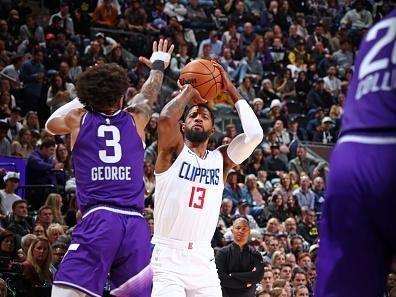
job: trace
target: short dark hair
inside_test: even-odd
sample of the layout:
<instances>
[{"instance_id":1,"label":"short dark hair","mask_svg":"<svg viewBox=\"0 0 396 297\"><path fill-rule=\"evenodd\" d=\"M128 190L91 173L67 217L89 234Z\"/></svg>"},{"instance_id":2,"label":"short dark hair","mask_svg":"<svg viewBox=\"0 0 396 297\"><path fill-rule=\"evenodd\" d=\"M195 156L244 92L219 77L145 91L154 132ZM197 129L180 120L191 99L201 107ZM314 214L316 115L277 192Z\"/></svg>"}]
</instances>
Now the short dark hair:
<instances>
[{"instance_id":1,"label":"short dark hair","mask_svg":"<svg viewBox=\"0 0 396 297\"><path fill-rule=\"evenodd\" d=\"M21 204L25 204L28 205L28 201L23 199L18 199L20 200L16 200L12 205L12 210L14 211L17 206Z\"/></svg>"},{"instance_id":2,"label":"short dark hair","mask_svg":"<svg viewBox=\"0 0 396 297\"><path fill-rule=\"evenodd\" d=\"M107 64L95 66L84 72L80 75L76 85L77 95L82 103L88 108L95 111L103 111L104 108L115 107L121 96L124 95L128 87L128 78L125 70L121 67L114 63L111 64Z\"/></svg>"},{"instance_id":3,"label":"short dark hair","mask_svg":"<svg viewBox=\"0 0 396 297\"><path fill-rule=\"evenodd\" d=\"M199 104L197 105L191 105L187 107L184 113L182 118L183 122L184 122L189 112L192 108L196 106L201 107L202 107L208 110L211 118L212 123L214 126L214 116L213 112L207 104Z\"/></svg>"},{"instance_id":4,"label":"short dark hair","mask_svg":"<svg viewBox=\"0 0 396 297\"><path fill-rule=\"evenodd\" d=\"M42 212L43 211L47 209L50 209L53 213L53 208L47 205L43 205L45 206L41 206L38 211L38 216L40 216Z\"/></svg>"},{"instance_id":5,"label":"short dark hair","mask_svg":"<svg viewBox=\"0 0 396 297\"><path fill-rule=\"evenodd\" d=\"M56 142L52 139L44 139L41 144L40 147L40 149L45 148L54 147L56 146Z\"/></svg>"}]
</instances>

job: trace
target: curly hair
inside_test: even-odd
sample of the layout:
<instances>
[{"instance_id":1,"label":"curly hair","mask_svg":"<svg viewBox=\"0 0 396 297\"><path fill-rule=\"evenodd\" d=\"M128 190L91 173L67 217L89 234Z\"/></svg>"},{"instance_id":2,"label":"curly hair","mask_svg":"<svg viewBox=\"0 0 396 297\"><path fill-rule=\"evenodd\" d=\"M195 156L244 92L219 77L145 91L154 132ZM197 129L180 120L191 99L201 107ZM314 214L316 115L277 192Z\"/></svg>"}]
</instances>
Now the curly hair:
<instances>
[{"instance_id":1,"label":"curly hair","mask_svg":"<svg viewBox=\"0 0 396 297\"><path fill-rule=\"evenodd\" d=\"M107 64L95 66L84 72L80 75L76 84L77 95L81 102L87 108L94 111L103 111L107 108L117 107L117 103L121 96L125 94L128 86L128 79L125 70L116 64L113 63Z\"/></svg>"}]
</instances>

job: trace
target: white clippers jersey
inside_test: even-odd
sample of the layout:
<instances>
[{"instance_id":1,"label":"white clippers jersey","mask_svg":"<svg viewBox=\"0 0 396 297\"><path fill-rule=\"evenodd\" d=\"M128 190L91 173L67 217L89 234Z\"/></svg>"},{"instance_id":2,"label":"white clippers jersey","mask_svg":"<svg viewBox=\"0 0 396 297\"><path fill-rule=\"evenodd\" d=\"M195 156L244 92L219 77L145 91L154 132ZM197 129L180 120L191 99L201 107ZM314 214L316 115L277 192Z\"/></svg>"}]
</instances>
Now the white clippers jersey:
<instances>
[{"instance_id":1,"label":"white clippers jersey","mask_svg":"<svg viewBox=\"0 0 396 297\"><path fill-rule=\"evenodd\" d=\"M156 236L164 238L188 241L205 241L210 242L214 234L218 219L224 186L223 177L223 157L220 151L216 150L206 152L206 156L202 159L200 158L185 145L180 154L168 170L162 173L156 175L155 201L154 214L154 243Z\"/></svg>"}]
</instances>

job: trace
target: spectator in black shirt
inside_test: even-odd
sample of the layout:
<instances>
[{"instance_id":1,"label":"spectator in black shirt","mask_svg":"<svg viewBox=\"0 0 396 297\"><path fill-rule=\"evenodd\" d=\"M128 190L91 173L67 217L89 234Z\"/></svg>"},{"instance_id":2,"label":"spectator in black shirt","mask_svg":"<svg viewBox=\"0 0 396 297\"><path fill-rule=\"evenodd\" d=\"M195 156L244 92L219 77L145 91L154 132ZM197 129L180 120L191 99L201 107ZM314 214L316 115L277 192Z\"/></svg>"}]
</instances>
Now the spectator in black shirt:
<instances>
[{"instance_id":1,"label":"spectator in black shirt","mask_svg":"<svg viewBox=\"0 0 396 297\"><path fill-rule=\"evenodd\" d=\"M220 249L216 256L216 263L218 270L219 277L221 282L223 297L251 297L255 296L256 284L260 282L264 273L264 263L261 254L253 248L248 245L248 240L250 233L250 228L248 220L244 217L240 217L234 221L232 231L234 239L232 243Z\"/></svg>"},{"instance_id":2,"label":"spectator in black shirt","mask_svg":"<svg viewBox=\"0 0 396 297\"><path fill-rule=\"evenodd\" d=\"M271 149L271 156L266 159L266 165L268 169L267 171L270 179L276 178L280 178L287 170L286 163L279 158L280 154L280 147L278 144L274 144L270 147Z\"/></svg>"}]
</instances>

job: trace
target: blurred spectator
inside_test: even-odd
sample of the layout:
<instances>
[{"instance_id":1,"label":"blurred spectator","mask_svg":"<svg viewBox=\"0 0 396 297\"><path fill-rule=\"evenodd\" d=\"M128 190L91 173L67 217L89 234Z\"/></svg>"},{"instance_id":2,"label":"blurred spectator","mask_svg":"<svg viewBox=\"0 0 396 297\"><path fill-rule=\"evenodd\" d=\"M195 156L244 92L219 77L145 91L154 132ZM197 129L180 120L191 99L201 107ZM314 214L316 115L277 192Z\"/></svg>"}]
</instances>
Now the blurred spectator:
<instances>
[{"instance_id":1,"label":"blurred spectator","mask_svg":"<svg viewBox=\"0 0 396 297\"><path fill-rule=\"evenodd\" d=\"M343 17L340 22L341 26L349 29L354 32L361 30L370 28L373 22L372 16L371 12L367 10L364 6L364 0L355 0L352 5L352 9L347 12Z\"/></svg>"},{"instance_id":2,"label":"blurred spectator","mask_svg":"<svg viewBox=\"0 0 396 297\"><path fill-rule=\"evenodd\" d=\"M70 68L69 67L68 77L72 83L75 83L77 80L80 74L83 72L82 67L80 64L80 60L78 55L76 53L69 58L69 62Z\"/></svg>"},{"instance_id":3,"label":"blurred spectator","mask_svg":"<svg viewBox=\"0 0 396 297\"><path fill-rule=\"evenodd\" d=\"M50 108L50 112L51 114L60 107L64 105L76 97L76 92L75 87L72 83L66 82L64 77L58 73L52 77L51 84L48 90L47 100L47 104Z\"/></svg>"},{"instance_id":4,"label":"blurred spectator","mask_svg":"<svg viewBox=\"0 0 396 297\"><path fill-rule=\"evenodd\" d=\"M251 206L259 206L264 204L266 199L265 193L260 191L260 188L258 188L256 175L252 174L248 174L247 176L246 174L245 184L241 189L241 195L242 199L248 201Z\"/></svg>"},{"instance_id":5,"label":"blurred spectator","mask_svg":"<svg viewBox=\"0 0 396 297\"><path fill-rule=\"evenodd\" d=\"M179 3L179 0L168 0L170 1L166 2L164 9L164 13L169 17L176 17L178 22L183 22L185 19L187 13L187 9L186 8L183 4Z\"/></svg>"},{"instance_id":6,"label":"blurred spectator","mask_svg":"<svg viewBox=\"0 0 396 297\"><path fill-rule=\"evenodd\" d=\"M20 86L19 73L20 69L24 60L23 56L18 55L14 55L11 59L11 63L3 68L0 72L0 76L6 78L10 80L11 84L14 89L19 89L21 85Z\"/></svg>"},{"instance_id":7,"label":"blurred spectator","mask_svg":"<svg viewBox=\"0 0 396 297\"><path fill-rule=\"evenodd\" d=\"M256 99L256 94L255 89L254 89L252 80L254 80L249 76L247 76L243 75L243 79L240 86L238 87L238 91L241 95L246 101L251 102L255 97Z\"/></svg>"},{"instance_id":8,"label":"blurred spectator","mask_svg":"<svg viewBox=\"0 0 396 297\"><path fill-rule=\"evenodd\" d=\"M224 47L229 46L229 44L231 40L231 38L235 38L237 43L239 44L240 37L241 35L237 30L236 24L231 22L229 22L228 26L228 30L224 32L221 38L221 40L223 44ZM231 2L233 1L228 1Z\"/></svg>"},{"instance_id":9,"label":"blurred spectator","mask_svg":"<svg viewBox=\"0 0 396 297\"><path fill-rule=\"evenodd\" d=\"M57 241L58 242L54 242L51 246L52 252L52 259L50 267L50 270L53 276L56 272L57 271L62 260L67 251L68 247L67 245L61 242Z\"/></svg>"},{"instance_id":10,"label":"blurred spectator","mask_svg":"<svg viewBox=\"0 0 396 297\"><path fill-rule=\"evenodd\" d=\"M270 216L277 219L282 222L286 220L288 217L286 210L284 201L283 197L279 194L273 194L272 199L269 204L269 210Z\"/></svg>"},{"instance_id":11,"label":"blurred spectator","mask_svg":"<svg viewBox=\"0 0 396 297\"><path fill-rule=\"evenodd\" d=\"M32 228L34 220L32 216L28 216L28 205L26 200L16 200L12 206L12 214L8 216L7 221L7 230L11 231L15 234L20 237L24 236L30 232Z\"/></svg>"},{"instance_id":12,"label":"blurred spectator","mask_svg":"<svg viewBox=\"0 0 396 297\"><path fill-rule=\"evenodd\" d=\"M253 24L250 22L245 22L243 25L243 31L242 31L239 39L240 47L243 52L247 54L246 49L251 46L254 41L256 38L256 34L254 33ZM237 2L241 2L243 1L239 1Z\"/></svg>"},{"instance_id":13,"label":"blurred spectator","mask_svg":"<svg viewBox=\"0 0 396 297\"><path fill-rule=\"evenodd\" d=\"M13 107L10 112L10 116L4 119L3 121L7 123L9 125L9 129L7 135L9 139L15 139L18 135L20 131L23 127L24 126L20 123L23 118L21 117L22 112L21 108L17 107Z\"/></svg>"},{"instance_id":14,"label":"blurred spectator","mask_svg":"<svg viewBox=\"0 0 396 297\"><path fill-rule=\"evenodd\" d=\"M18 251L19 257L23 261L25 261L27 257L28 251L30 246L33 241L33 240L37 239L37 236L33 234L28 233L21 238L21 249Z\"/></svg>"},{"instance_id":15,"label":"blurred spectator","mask_svg":"<svg viewBox=\"0 0 396 297\"><path fill-rule=\"evenodd\" d=\"M238 0L236 1L228 1L233 7L232 12L231 12L229 17L231 22L236 25L238 31L242 31L242 27L244 27L248 22L248 25L253 32L253 28L252 23L255 21L253 15L250 14L245 8L244 1Z\"/></svg>"},{"instance_id":16,"label":"blurred spectator","mask_svg":"<svg viewBox=\"0 0 396 297\"><path fill-rule=\"evenodd\" d=\"M50 271L50 266L52 259L52 254L51 247L47 239L42 237L39 237L33 241L29 248L27 258L25 262L23 262L23 275L25 280L29 283L30 287L37 286L41 287L45 284L51 284L53 276Z\"/></svg>"},{"instance_id":17,"label":"blurred spectator","mask_svg":"<svg viewBox=\"0 0 396 297\"><path fill-rule=\"evenodd\" d=\"M334 99L337 98L341 90L341 81L336 75L336 66L334 65L329 65L328 70L328 74L327 76L323 78L326 91L331 94Z\"/></svg>"},{"instance_id":18,"label":"blurred spectator","mask_svg":"<svg viewBox=\"0 0 396 297\"><path fill-rule=\"evenodd\" d=\"M23 83L23 94L24 98L23 107L25 111L37 111L40 105L41 99L41 94L44 83L45 71L44 65L42 64L44 57L44 51L38 48L34 51L32 60L25 62L22 66L20 70L20 79Z\"/></svg>"},{"instance_id":19,"label":"blurred spectator","mask_svg":"<svg viewBox=\"0 0 396 297\"><path fill-rule=\"evenodd\" d=\"M274 82L274 88L279 95L282 100L289 100L293 99L296 95L295 85L293 80L292 78L292 74L290 69L285 69L281 74L275 77Z\"/></svg>"},{"instance_id":20,"label":"blurred spectator","mask_svg":"<svg viewBox=\"0 0 396 297\"><path fill-rule=\"evenodd\" d=\"M272 269L268 268L267 267L264 271L264 274L262 279L260 282L259 289L257 290L267 290L271 292L273 288L274 278L273 272Z\"/></svg>"},{"instance_id":21,"label":"blurred spectator","mask_svg":"<svg viewBox=\"0 0 396 297\"><path fill-rule=\"evenodd\" d=\"M332 58L333 61L336 65L341 77L345 76L346 70L351 68L354 62L354 56L350 49L351 45L349 41L346 39L344 39L340 41L340 49L337 51L333 53Z\"/></svg>"},{"instance_id":22,"label":"blurred spectator","mask_svg":"<svg viewBox=\"0 0 396 297\"><path fill-rule=\"evenodd\" d=\"M311 182L311 181L308 176L304 176L302 177L301 178L301 187L293 193L297 198L299 206L303 209L307 209L312 210L314 209L315 201L315 195L311 189L310 190Z\"/></svg>"},{"instance_id":23,"label":"blurred spectator","mask_svg":"<svg viewBox=\"0 0 396 297\"><path fill-rule=\"evenodd\" d=\"M74 36L74 25L73 20L70 15L69 12L69 6L67 2L63 2L60 6L60 10L59 12L54 14L50 17L49 24L51 26L53 22L54 17L57 16L61 18L61 25L64 29L68 36Z\"/></svg>"},{"instance_id":24,"label":"blurred spectator","mask_svg":"<svg viewBox=\"0 0 396 297\"><path fill-rule=\"evenodd\" d=\"M116 26L118 22L118 13L117 8L115 8L112 4L112 0L103 0L103 3L97 6L93 14L92 18L94 23L100 26L111 28Z\"/></svg>"},{"instance_id":25,"label":"blurred spectator","mask_svg":"<svg viewBox=\"0 0 396 297\"><path fill-rule=\"evenodd\" d=\"M46 232L49 243L52 244L56 242L59 238L60 236L64 234L64 230L62 226L60 224L56 223L51 223L48 227Z\"/></svg>"},{"instance_id":26,"label":"blurred spectator","mask_svg":"<svg viewBox=\"0 0 396 297\"><path fill-rule=\"evenodd\" d=\"M11 156L11 140L8 138L7 133L9 129L9 127L8 123L1 121L0 122L0 156Z\"/></svg>"},{"instance_id":27,"label":"blurred spectator","mask_svg":"<svg viewBox=\"0 0 396 297\"><path fill-rule=\"evenodd\" d=\"M152 196L154 192L155 188L155 183L154 166L152 162L148 160L144 161L144 173L145 191L144 195L145 201L145 206L148 207L148 204L152 206L153 206L153 198Z\"/></svg>"},{"instance_id":28,"label":"blurred spectator","mask_svg":"<svg viewBox=\"0 0 396 297\"><path fill-rule=\"evenodd\" d=\"M43 224L37 222L37 224L36 222L32 228L32 234L36 235L38 237L46 237L46 232Z\"/></svg>"},{"instance_id":29,"label":"blurred spectator","mask_svg":"<svg viewBox=\"0 0 396 297\"><path fill-rule=\"evenodd\" d=\"M74 171L71 158L71 153L65 144L61 143L59 143L56 147L55 153L55 157L56 161L63 164L63 172L65 179L69 180L68 179L74 176Z\"/></svg>"},{"instance_id":30,"label":"blurred spectator","mask_svg":"<svg viewBox=\"0 0 396 297\"><path fill-rule=\"evenodd\" d=\"M201 28L209 28L207 29L213 28L214 25L210 19L201 5L200 5L198 0L190 0L187 6L187 14L186 16L190 23L191 28L196 29Z\"/></svg>"},{"instance_id":31,"label":"blurred spectator","mask_svg":"<svg viewBox=\"0 0 396 297\"><path fill-rule=\"evenodd\" d=\"M51 206L41 206L38 211L37 220L37 222L41 224L44 228L44 236L46 236L47 230L50 224L54 223L54 216L53 211Z\"/></svg>"},{"instance_id":32,"label":"blurred spectator","mask_svg":"<svg viewBox=\"0 0 396 297\"><path fill-rule=\"evenodd\" d=\"M311 210L309 209L304 212L302 221L298 224L297 231L310 245L314 243L318 236L318 228L315 221L316 221L316 215L314 210L313 209Z\"/></svg>"},{"instance_id":33,"label":"blurred spectator","mask_svg":"<svg viewBox=\"0 0 396 297\"><path fill-rule=\"evenodd\" d=\"M245 218L242 217L235 220L232 227L233 237L233 242L227 246L220 249L216 256L216 264L223 292L223 296L227 296L254 297L256 285L262 278L264 271L264 265L262 257L260 253L248 245L250 230L249 221Z\"/></svg>"},{"instance_id":34,"label":"blurred spectator","mask_svg":"<svg viewBox=\"0 0 396 297\"><path fill-rule=\"evenodd\" d=\"M258 60L254 48L250 47L246 49L246 57L242 59L239 66L239 70L238 75L235 79L239 84L242 84L245 78L249 78L253 81L251 82L256 84L262 77L263 75L263 69L261 61ZM252 100L256 96L252 96L254 97L249 100Z\"/></svg>"},{"instance_id":35,"label":"blurred spectator","mask_svg":"<svg viewBox=\"0 0 396 297\"><path fill-rule=\"evenodd\" d=\"M337 137L336 132L333 126L333 120L329 117L324 117L321 122L321 124L316 127L316 131L314 131L313 136L313 141L320 142L324 144L336 143Z\"/></svg>"},{"instance_id":36,"label":"blurred spectator","mask_svg":"<svg viewBox=\"0 0 396 297\"><path fill-rule=\"evenodd\" d=\"M22 128L19 132L17 138L12 142L11 155L17 157L28 158L31 154L33 150L32 139L30 130L26 128Z\"/></svg>"},{"instance_id":37,"label":"blurred spectator","mask_svg":"<svg viewBox=\"0 0 396 297\"><path fill-rule=\"evenodd\" d=\"M25 116L24 125L27 129L32 130L40 131L40 126L37 112L35 111L28 111Z\"/></svg>"},{"instance_id":38,"label":"blurred spectator","mask_svg":"<svg viewBox=\"0 0 396 297\"><path fill-rule=\"evenodd\" d=\"M271 156L269 156L266 160L266 165L268 169L267 171L270 179L276 178L280 178L287 170L286 163L279 158L280 154L281 153L279 144L272 144L270 148L271 150Z\"/></svg>"},{"instance_id":39,"label":"blurred spectator","mask_svg":"<svg viewBox=\"0 0 396 297\"><path fill-rule=\"evenodd\" d=\"M61 225L65 225L65 222L62 214L63 200L62 196L56 193L52 193L50 194L49 194L44 204L44 206L48 206L52 209L53 217L53 222Z\"/></svg>"},{"instance_id":40,"label":"blurred spectator","mask_svg":"<svg viewBox=\"0 0 396 297\"><path fill-rule=\"evenodd\" d=\"M233 204L232 200L227 198L223 198L220 211L220 215L219 219L222 221L224 229L223 230L224 232L227 228L231 227L233 222L232 217Z\"/></svg>"},{"instance_id":41,"label":"blurred spectator","mask_svg":"<svg viewBox=\"0 0 396 297\"><path fill-rule=\"evenodd\" d=\"M323 79L319 79L316 83L314 89L310 90L307 96L307 102L306 102L308 110L319 108L322 108L326 110L324 111L328 111L332 105L333 104L333 100L330 94L326 91L324 81Z\"/></svg>"},{"instance_id":42,"label":"blurred spectator","mask_svg":"<svg viewBox=\"0 0 396 297\"><path fill-rule=\"evenodd\" d=\"M228 172L223 194L223 199L227 198L232 200L234 209L240 200L242 193L241 194L241 189L238 183L237 176L238 178L236 171L232 169Z\"/></svg>"},{"instance_id":43,"label":"blurred spectator","mask_svg":"<svg viewBox=\"0 0 396 297\"><path fill-rule=\"evenodd\" d=\"M301 286L306 286L307 284L307 277L305 271L300 268L295 268L292 274L291 280L291 284L293 289L296 290ZM305 296L304 294L303 296Z\"/></svg>"},{"instance_id":44,"label":"blurred spectator","mask_svg":"<svg viewBox=\"0 0 396 297\"><path fill-rule=\"evenodd\" d=\"M12 212L12 206L14 202L21 199L21 197L15 193L19 185L20 175L19 173L11 171L8 171L6 175L4 176L5 188L1 190L0 191L0 211L2 215L7 215Z\"/></svg>"},{"instance_id":45,"label":"blurred spectator","mask_svg":"<svg viewBox=\"0 0 396 297\"><path fill-rule=\"evenodd\" d=\"M44 200L47 195L50 187L65 186L65 175L63 171L64 164L53 160L53 157L55 149L55 144L53 140L49 139L44 139L41 144L39 149L33 152L27 161L26 172L26 180L28 185L38 185L39 187L29 189L28 196L33 209L37 209L43 204Z\"/></svg>"},{"instance_id":46,"label":"blurred spectator","mask_svg":"<svg viewBox=\"0 0 396 297\"><path fill-rule=\"evenodd\" d=\"M306 172L312 178L319 175L326 165L327 165L326 162L320 162L312 158L308 157L307 158L307 153L306 149L303 145L299 145L297 148L297 157L293 159L289 162L289 170L297 172L298 175L302 172Z\"/></svg>"},{"instance_id":47,"label":"blurred spectator","mask_svg":"<svg viewBox=\"0 0 396 297\"><path fill-rule=\"evenodd\" d=\"M13 232L6 230L0 232L0 257L4 257L14 261L18 260L17 251L18 250L17 245L17 241L16 236Z\"/></svg>"},{"instance_id":48,"label":"blurred spectator","mask_svg":"<svg viewBox=\"0 0 396 297\"><path fill-rule=\"evenodd\" d=\"M219 40L217 31L210 31L208 40L207 38L201 41L198 52L198 57L204 56L203 49L205 46L205 45L209 44L211 45L211 49L210 53L211 57L219 56L221 55L222 47L222 41Z\"/></svg>"},{"instance_id":49,"label":"blurred spectator","mask_svg":"<svg viewBox=\"0 0 396 297\"><path fill-rule=\"evenodd\" d=\"M190 56L188 54L188 48L187 44L183 43L178 45L177 54L172 57L171 60L170 64L170 68L174 76L177 77L179 76L180 72L186 64L188 64L191 60Z\"/></svg>"},{"instance_id":50,"label":"blurred spectator","mask_svg":"<svg viewBox=\"0 0 396 297\"><path fill-rule=\"evenodd\" d=\"M39 43L44 44L45 42L45 35L44 30L42 26L38 25L33 15L27 15L26 18L25 24L22 25L19 30L19 37L23 40L27 40L31 38L35 40Z\"/></svg>"}]
</instances>

